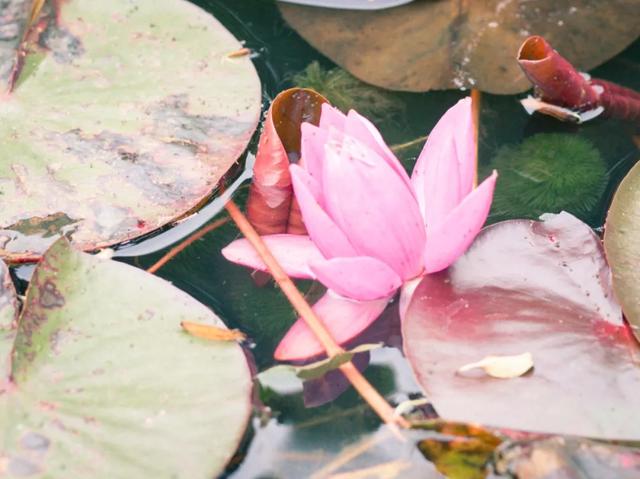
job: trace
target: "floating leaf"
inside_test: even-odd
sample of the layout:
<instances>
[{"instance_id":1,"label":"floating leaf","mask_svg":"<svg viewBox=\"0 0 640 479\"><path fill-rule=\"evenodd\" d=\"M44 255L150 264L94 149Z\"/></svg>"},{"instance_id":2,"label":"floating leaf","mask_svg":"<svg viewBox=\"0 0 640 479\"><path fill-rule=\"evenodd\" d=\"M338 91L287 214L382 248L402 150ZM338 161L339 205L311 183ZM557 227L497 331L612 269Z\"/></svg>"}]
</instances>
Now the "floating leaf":
<instances>
[{"instance_id":1,"label":"floating leaf","mask_svg":"<svg viewBox=\"0 0 640 479\"><path fill-rule=\"evenodd\" d=\"M458 369L458 373L464 373L476 369L483 369L487 375L495 378L506 379L513 378L521 376L529 371L534 367L533 356L529 352L517 355L499 356L488 356L479 361L467 364Z\"/></svg>"},{"instance_id":2,"label":"floating leaf","mask_svg":"<svg viewBox=\"0 0 640 479\"><path fill-rule=\"evenodd\" d=\"M488 466L496 448L501 444L502 440L492 432L477 426L438 421L427 426L418 424L414 426L418 428L425 427L440 432L436 437L423 439L418 443L418 447L424 456L434 463L439 471L449 477L459 479L484 479L487 474Z\"/></svg>"},{"instance_id":3,"label":"floating leaf","mask_svg":"<svg viewBox=\"0 0 640 479\"><path fill-rule=\"evenodd\" d=\"M445 272L427 276L417 288L403 321L403 335L405 352L418 379L438 413L447 420L481 423L492 426L551 433L634 440L640 438L640 416L631 414L640 392L640 370L637 365L638 345L624 322L611 290L610 273L598 238L586 225L567 213L543 216L545 221L511 220L484 229L464 256ZM515 355L528 350L536 360L532 374L500 382L487 376L471 378L454 374L460 366L488 355Z\"/></svg>"},{"instance_id":4,"label":"floating leaf","mask_svg":"<svg viewBox=\"0 0 640 479\"><path fill-rule=\"evenodd\" d=\"M527 0L492 0L478 1L439 0L417 2L380 12L346 11L285 4L280 4L280 9L286 21L302 36L322 53L363 81L382 87L396 90L421 91L456 88L477 88L492 93L511 94L531 88L514 57L521 43L531 34L540 33L580 70L588 70L613 57L636 39L640 33L640 21L629 13L637 10L637 0L614 0L595 3L591 0L577 0L570 3L544 0L533 3ZM599 35L597 43L593 41L594 31L607 33Z\"/></svg>"},{"instance_id":5,"label":"floating leaf","mask_svg":"<svg viewBox=\"0 0 640 479\"><path fill-rule=\"evenodd\" d=\"M254 175L247 203L247 216L260 235L283 233L305 234L306 230L302 221L301 214L294 197L291 177L288 166L301 160L301 134L300 127L303 121L318 125L320 118L321 106L327 100L312 89L294 88L281 92L273 101L267 113L259 143L254 168Z\"/></svg>"},{"instance_id":6,"label":"floating leaf","mask_svg":"<svg viewBox=\"0 0 640 479\"><path fill-rule=\"evenodd\" d=\"M224 328L223 323L205 307L165 281L130 266L74 251L63 238L52 246L36 269L28 290L15 341L2 336L2 349L10 341L14 348L11 370L2 370L2 377L11 379L0 393L0 469L2 477L92 477L96 478L159 477L211 478L221 472L239 444L251 412L251 374L242 349L234 343L213 343L191 337L180 330L180 322L188 318L201 323Z\"/></svg>"},{"instance_id":7,"label":"floating leaf","mask_svg":"<svg viewBox=\"0 0 640 479\"><path fill-rule=\"evenodd\" d=\"M12 94L0 98L0 141L3 145L0 157L0 256L9 261L35 260L60 234L70 235L77 246L83 249L101 248L146 234L185 214L202 203L245 148L257 124L260 110L260 83L249 57L231 59L226 56L242 46L224 27L204 11L186 1L120 0L101 2L87 0L45 3L34 38L30 38L24 65ZM0 72L13 67L13 56L0 54ZM32 4L21 2L27 17Z\"/></svg>"},{"instance_id":8,"label":"floating leaf","mask_svg":"<svg viewBox=\"0 0 640 479\"><path fill-rule=\"evenodd\" d=\"M189 321L182 321L181 325L184 330L195 337L215 341L236 341L241 342L246 339L246 335L237 329L231 330L211 325L196 323Z\"/></svg>"},{"instance_id":9,"label":"floating leaf","mask_svg":"<svg viewBox=\"0 0 640 479\"><path fill-rule=\"evenodd\" d=\"M629 172L620 184L614 196L607 216L604 239L604 245L607 258L613 274L613 288L634 334L640 340L640 206L640 164L637 163Z\"/></svg>"},{"instance_id":10,"label":"floating leaf","mask_svg":"<svg viewBox=\"0 0 640 479\"><path fill-rule=\"evenodd\" d=\"M354 348L325 359L301 366L289 365L277 365L270 370L286 370L296 375L299 379L306 380L316 379L322 377L330 371L337 369L344 364L352 360L355 355L359 353L366 352L382 347L382 343L375 344L362 344ZM266 371L263 374L270 372Z\"/></svg>"}]
</instances>

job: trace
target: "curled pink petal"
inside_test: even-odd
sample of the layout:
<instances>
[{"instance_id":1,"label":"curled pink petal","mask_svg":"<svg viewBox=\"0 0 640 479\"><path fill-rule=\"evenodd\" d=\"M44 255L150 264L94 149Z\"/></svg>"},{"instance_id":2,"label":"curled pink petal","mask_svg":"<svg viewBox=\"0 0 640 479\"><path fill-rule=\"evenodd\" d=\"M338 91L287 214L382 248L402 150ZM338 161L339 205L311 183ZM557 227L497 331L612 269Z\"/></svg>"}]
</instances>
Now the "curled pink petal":
<instances>
[{"instance_id":1,"label":"curled pink petal","mask_svg":"<svg viewBox=\"0 0 640 479\"><path fill-rule=\"evenodd\" d=\"M437 227L473 188L475 169L476 148L473 125L471 98L466 98L461 100L444 114L430 133L427 141L417 161L411 178L419 205L427 227Z\"/></svg>"},{"instance_id":2,"label":"curled pink petal","mask_svg":"<svg viewBox=\"0 0 640 479\"><path fill-rule=\"evenodd\" d=\"M422 254L425 242L425 234L423 222L414 194L392 167L377 154L358 141L350 137L346 137L339 147L330 143L325 146L325 161L322 184L325 207L328 214L348 237L359 256L371 256L381 260L395 270L403 280L416 276L422 269Z\"/></svg>"},{"instance_id":3,"label":"curled pink petal","mask_svg":"<svg viewBox=\"0 0 640 479\"><path fill-rule=\"evenodd\" d=\"M391 297L370 301L354 301L339 296L329 290L313 307L314 311L325 325L336 342L341 345L345 344L355 338L377 319L384 310ZM313 333L302 319L298 319L289 330L278 346L274 354L275 359L281 361L294 361L305 360L322 354L326 352Z\"/></svg>"},{"instance_id":4,"label":"curled pink petal","mask_svg":"<svg viewBox=\"0 0 640 479\"><path fill-rule=\"evenodd\" d=\"M402 280L394 270L380 260L370 257L350 257L346 258L335 258L328 260L322 260L317 263L311 263L310 268L318 280L328 288L343 296L362 301L384 298L393 294L402 284Z\"/></svg>"},{"instance_id":5,"label":"curled pink petal","mask_svg":"<svg viewBox=\"0 0 640 479\"><path fill-rule=\"evenodd\" d=\"M357 139L388 162L399 177L410 187L411 184L410 179L405 170L394 154L387 145L376 127L367 119L355 111L351 109L347 116L345 127L345 134Z\"/></svg>"},{"instance_id":6,"label":"curled pink petal","mask_svg":"<svg viewBox=\"0 0 640 479\"><path fill-rule=\"evenodd\" d=\"M427 230L427 239L425 253L425 273L432 273L443 270L449 266L466 251L484 224L489 212L493 196L497 174L494 170L492 175L485 180L462 201L444 220L439 226Z\"/></svg>"},{"instance_id":7,"label":"curled pink petal","mask_svg":"<svg viewBox=\"0 0 640 479\"><path fill-rule=\"evenodd\" d=\"M316 279L309 267L310 263L317 263L325 259L308 235L302 235L279 234L263 236L262 239L289 276L297 278ZM237 239L221 250L222 254L229 261L262 271L268 271L266 266L250 243L245 239Z\"/></svg>"},{"instance_id":8,"label":"curled pink petal","mask_svg":"<svg viewBox=\"0 0 640 479\"><path fill-rule=\"evenodd\" d=\"M321 108L321 116L319 126L322 129L327 131L332 127L340 131L343 131L345 126L346 120L346 116L338 109L329 105L328 103L324 103Z\"/></svg>"},{"instance_id":9,"label":"curled pink petal","mask_svg":"<svg viewBox=\"0 0 640 479\"><path fill-rule=\"evenodd\" d=\"M356 252L354 248L347 237L344 233L327 214L318 203L315 196L309 187L309 175L301 168L293 164L290 168L295 194L300 207L306 228L311 238L318 248L326 258L332 258L338 256L355 256Z\"/></svg>"}]
</instances>

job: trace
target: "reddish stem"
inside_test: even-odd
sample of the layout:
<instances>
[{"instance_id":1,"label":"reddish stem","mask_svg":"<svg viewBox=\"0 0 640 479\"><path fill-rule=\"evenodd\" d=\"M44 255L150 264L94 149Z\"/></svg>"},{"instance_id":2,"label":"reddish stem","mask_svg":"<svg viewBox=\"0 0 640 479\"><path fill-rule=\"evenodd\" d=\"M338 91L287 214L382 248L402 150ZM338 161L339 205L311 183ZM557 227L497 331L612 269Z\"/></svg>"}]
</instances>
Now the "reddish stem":
<instances>
[{"instance_id":1,"label":"reddish stem","mask_svg":"<svg viewBox=\"0 0 640 479\"><path fill-rule=\"evenodd\" d=\"M254 248L293 307L314 333L327 352L328 356L332 356L342 353L343 349L335 341L323 323L318 317L304 297L283 269L247 218L240 210L232 200L226 204L227 211L239 229ZM358 369L349 361L339 368L359 393L386 424L393 428L397 425L408 427L408 422L400 416L396 416L393 409L366 379Z\"/></svg>"},{"instance_id":2,"label":"reddish stem","mask_svg":"<svg viewBox=\"0 0 640 479\"><path fill-rule=\"evenodd\" d=\"M608 117L634 121L640 120L640 93L604 80L594 79L589 79L580 73L543 38L539 36L531 36L523 43L518 53L518 61L521 67L540 95L543 101L558 106L581 112L603 106L603 115Z\"/></svg>"}]
</instances>

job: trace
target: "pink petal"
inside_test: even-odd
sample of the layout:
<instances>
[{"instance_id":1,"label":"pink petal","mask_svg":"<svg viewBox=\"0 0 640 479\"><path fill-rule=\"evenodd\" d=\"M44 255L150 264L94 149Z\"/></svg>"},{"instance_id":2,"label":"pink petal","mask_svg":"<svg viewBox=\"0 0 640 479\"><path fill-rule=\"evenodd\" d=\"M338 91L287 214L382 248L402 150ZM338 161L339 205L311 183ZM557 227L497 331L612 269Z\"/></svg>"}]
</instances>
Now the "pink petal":
<instances>
[{"instance_id":1,"label":"pink petal","mask_svg":"<svg viewBox=\"0 0 640 479\"><path fill-rule=\"evenodd\" d=\"M427 273L437 272L446 268L456 261L468 248L484 224L489 212L493 196L497 174L494 170L492 175L485 180L462 201L459 206L454 209L438 227L427 230L427 239L425 253L425 267Z\"/></svg>"},{"instance_id":2,"label":"pink petal","mask_svg":"<svg viewBox=\"0 0 640 479\"><path fill-rule=\"evenodd\" d=\"M316 263L325 259L308 236L302 235L276 234L261 237L270 250L289 276L297 278L316 279L309 266L310 262ZM227 260L258 270L267 271L266 266L250 243L245 239L237 239L221 250L222 254Z\"/></svg>"},{"instance_id":3,"label":"pink petal","mask_svg":"<svg viewBox=\"0 0 640 479\"><path fill-rule=\"evenodd\" d=\"M324 155L324 145L328 140L328 131L320 128L310 123L303 123L301 126L301 152L302 164L311 177L317 181L321 181Z\"/></svg>"},{"instance_id":4,"label":"pink petal","mask_svg":"<svg viewBox=\"0 0 640 479\"><path fill-rule=\"evenodd\" d=\"M321 114L319 126L322 129L328 131L332 126L338 130L343 131L345 127L346 120L346 116L338 109L333 107L327 103L323 103L321 107Z\"/></svg>"},{"instance_id":5,"label":"pink petal","mask_svg":"<svg viewBox=\"0 0 640 479\"><path fill-rule=\"evenodd\" d=\"M396 173L399 176L403 179L408 186L411 184L410 179L405 170L394 154L387 145L376 127L367 119L355 111L351 109L347 116L345 127L345 134L354 137L376 153L382 158L386 160Z\"/></svg>"},{"instance_id":6,"label":"pink petal","mask_svg":"<svg viewBox=\"0 0 640 479\"><path fill-rule=\"evenodd\" d=\"M422 269L422 257L425 241L424 227L416 199L401 177L377 154L352 137L346 137L340 148L332 143L325 145L325 161L322 186L326 211L348 238L360 256L370 256L379 259L396 271L404 281L418 275Z\"/></svg>"},{"instance_id":7,"label":"pink petal","mask_svg":"<svg viewBox=\"0 0 640 479\"><path fill-rule=\"evenodd\" d=\"M364 302L351 300L338 296L329 290L313 307L314 311L325 325L336 342L342 345L352 340L362 332L377 319L384 310L390 298L386 298ZM274 354L275 359L282 361L293 361L309 359L326 352L313 333L302 319L298 319L289 330L278 346Z\"/></svg>"},{"instance_id":8,"label":"pink petal","mask_svg":"<svg viewBox=\"0 0 640 479\"><path fill-rule=\"evenodd\" d=\"M305 225L310 236L318 248L326 258L332 258L338 256L356 256L355 250L348 238L320 206L310 186L314 181L305 170L296 165L291 165L290 170L296 198L300 207Z\"/></svg>"},{"instance_id":9,"label":"pink petal","mask_svg":"<svg viewBox=\"0 0 640 479\"><path fill-rule=\"evenodd\" d=\"M472 190L476 165L476 148L472 117L471 98L466 98L461 100L444 114L429 135L427 142L416 163L411 179L427 228L438 226L445 218L463 199Z\"/></svg>"},{"instance_id":10,"label":"pink petal","mask_svg":"<svg viewBox=\"0 0 640 479\"><path fill-rule=\"evenodd\" d=\"M310 264L310 268L318 280L328 288L345 297L362 301L378 299L390 296L402 285L402 281L396 272L380 260L370 257L359 257L335 258L328 260L322 260L317 263Z\"/></svg>"}]
</instances>

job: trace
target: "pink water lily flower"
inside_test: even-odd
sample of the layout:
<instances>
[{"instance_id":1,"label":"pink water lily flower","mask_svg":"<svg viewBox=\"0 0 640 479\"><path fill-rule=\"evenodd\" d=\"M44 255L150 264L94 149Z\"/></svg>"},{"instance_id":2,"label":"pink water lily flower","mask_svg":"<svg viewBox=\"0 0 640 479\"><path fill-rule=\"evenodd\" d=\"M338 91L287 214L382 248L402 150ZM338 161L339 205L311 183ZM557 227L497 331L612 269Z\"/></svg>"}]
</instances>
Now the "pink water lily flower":
<instances>
[{"instance_id":1,"label":"pink water lily flower","mask_svg":"<svg viewBox=\"0 0 640 479\"><path fill-rule=\"evenodd\" d=\"M410 178L374 126L353 110L346 115L324 104L319 127L306 123L302 125L301 164L290 167L296 197L299 203L308 236L283 234L263 236L265 242L290 276L318 280L328 288L327 293L314 305L314 309L338 343L343 344L357 336L379 317L389 301L402 286L409 292L423 275L445 269L465 252L483 225L490 209L496 178L495 172L474 190L476 147L472 122L471 101L467 97L446 112L432 131ZM304 321L299 319L286 334L274 354L277 360L301 360L322 354L324 350ZM265 266L246 239L238 239L222 250L228 260L264 271Z\"/></svg>"}]
</instances>

